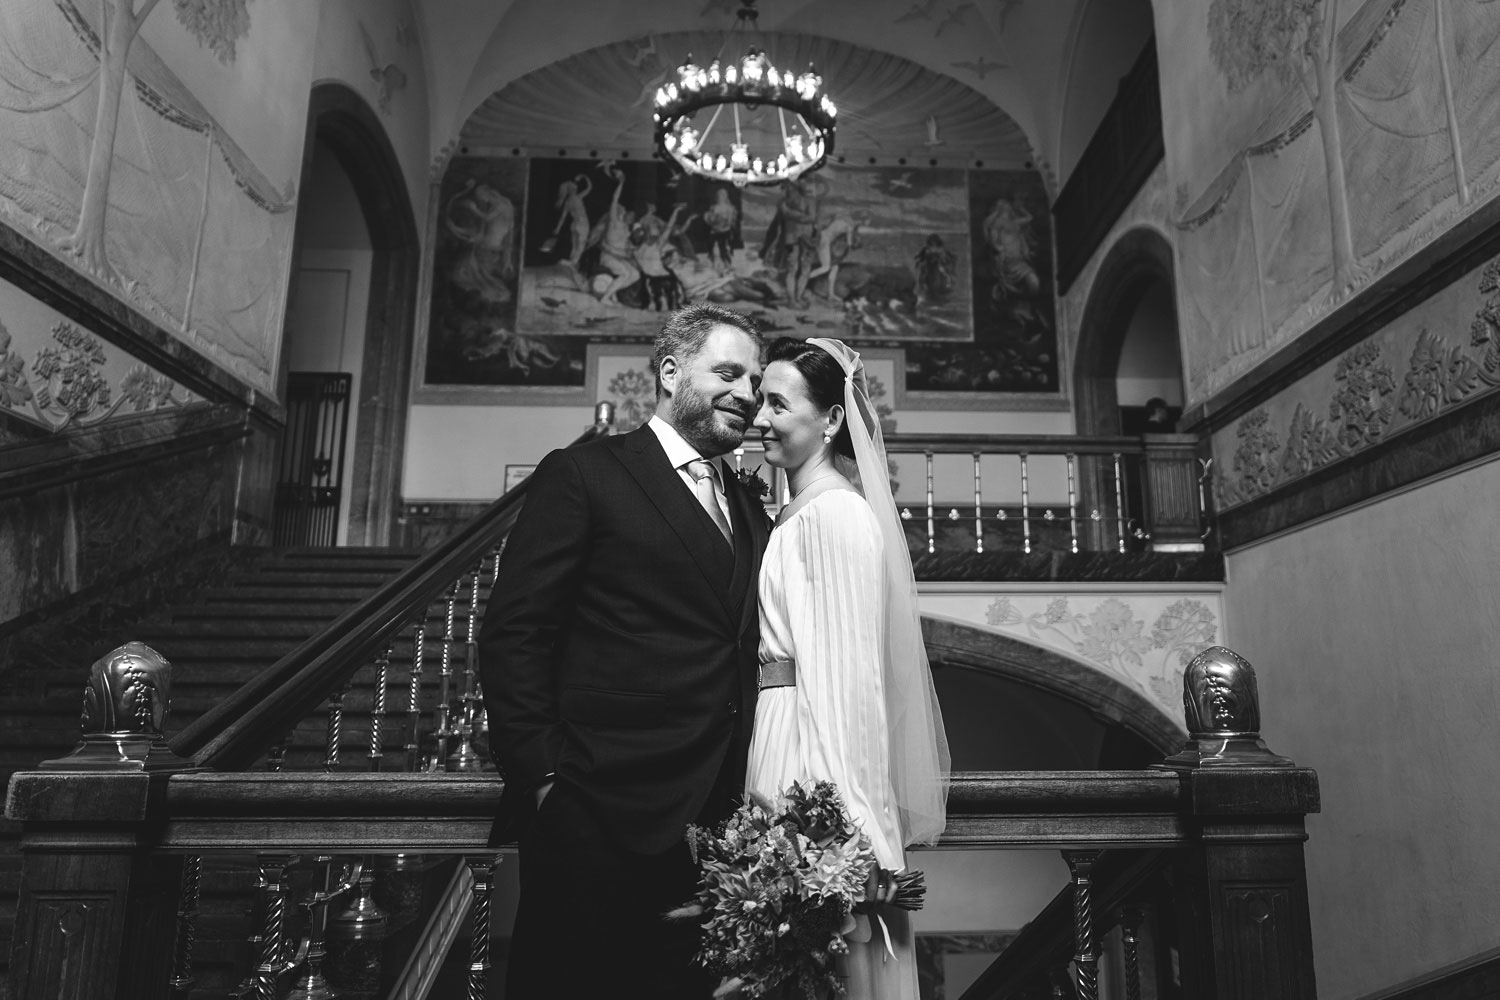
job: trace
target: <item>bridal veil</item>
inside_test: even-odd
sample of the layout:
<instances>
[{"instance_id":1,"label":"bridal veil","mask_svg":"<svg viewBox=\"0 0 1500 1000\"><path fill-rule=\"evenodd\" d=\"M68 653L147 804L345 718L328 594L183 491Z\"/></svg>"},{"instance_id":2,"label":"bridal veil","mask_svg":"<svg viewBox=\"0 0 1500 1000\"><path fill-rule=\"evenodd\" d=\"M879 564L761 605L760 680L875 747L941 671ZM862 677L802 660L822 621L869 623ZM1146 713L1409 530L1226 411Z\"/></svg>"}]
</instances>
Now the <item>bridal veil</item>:
<instances>
[{"instance_id":1,"label":"bridal veil","mask_svg":"<svg viewBox=\"0 0 1500 1000\"><path fill-rule=\"evenodd\" d=\"M883 670L891 777L904 843L933 844L941 834L946 824L946 802L952 764L921 630L916 587L907 542L890 487L887 458L878 418L868 393L867 375L859 354L838 340L811 337L806 342L827 352L838 361L845 374L844 406L855 455L857 486L878 520L884 541L887 603L884 619Z\"/></svg>"}]
</instances>

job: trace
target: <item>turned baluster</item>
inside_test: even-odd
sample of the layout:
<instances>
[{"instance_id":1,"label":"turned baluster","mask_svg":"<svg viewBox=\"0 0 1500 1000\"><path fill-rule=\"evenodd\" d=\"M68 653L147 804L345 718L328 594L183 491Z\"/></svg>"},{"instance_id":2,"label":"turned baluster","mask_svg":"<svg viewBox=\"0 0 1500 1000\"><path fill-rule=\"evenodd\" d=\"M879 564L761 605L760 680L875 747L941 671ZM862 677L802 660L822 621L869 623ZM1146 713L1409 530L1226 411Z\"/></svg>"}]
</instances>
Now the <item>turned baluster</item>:
<instances>
[{"instance_id":1,"label":"turned baluster","mask_svg":"<svg viewBox=\"0 0 1500 1000\"><path fill-rule=\"evenodd\" d=\"M286 948L285 937L286 877L288 868L297 862L296 856L282 855L270 855L259 858L260 882L262 897L262 928L260 936L261 951L255 978L256 1000L276 1000L278 995L277 980L286 971L285 954Z\"/></svg>"},{"instance_id":2,"label":"turned baluster","mask_svg":"<svg viewBox=\"0 0 1500 1000\"><path fill-rule=\"evenodd\" d=\"M376 659L376 678L371 713L369 754L370 770L376 772L381 771L383 758L383 724L386 711L386 684L393 648L388 645Z\"/></svg>"},{"instance_id":3,"label":"turned baluster","mask_svg":"<svg viewBox=\"0 0 1500 1000\"><path fill-rule=\"evenodd\" d=\"M451 727L451 705L453 670L453 651L456 643L455 630L456 605L462 580L455 580L445 597L445 628L442 640L439 680L439 697L435 712L435 733L436 745L433 755L428 759L426 770L437 771L444 769L448 752L448 742L453 734Z\"/></svg>"},{"instance_id":4,"label":"turned baluster","mask_svg":"<svg viewBox=\"0 0 1500 1000\"><path fill-rule=\"evenodd\" d=\"M1121 454L1117 452L1112 454L1115 498L1117 515L1116 519L1118 544L1118 551L1123 554L1126 550L1126 510L1124 504L1124 498Z\"/></svg>"},{"instance_id":5,"label":"turned baluster","mask_svg":"<svg viewBox=\"0 0 1500 1000\"><path fill-rule=\"evenodd\" d=\"M473 879L472 935L467 1000L486 1000L488 975L490 968L491 905L496 869L500 860L498 855L469 856L465 860Z\"/></svg>"},{"instance_id":6,"label":"turned baluster","mask_svg":"<svg viewBox=\"0 0 1500 1000\"><path fill-rule=\"evenodd\" d=\"M1073 957L1075 969L1075 981L1080 1000L1098 1000L1098 952L1094 934L1092 897L1092 873L1100 852L1096 851L1063 851L1063 856L1070 870L1072 883L1076 949Z\"/></svg>"},{"instance_id":7,"label":"turned baluster","mask_svg":"<svg viewBox=\"0 0 1500 1000\"><path fill-rule=\"evenodd\" d=\"M330 695L326 735L325 758L323 762L323 768L326 773L337 770L339 763L343 723L343 706L345 698L352 686L352 678Z\"/></svg>"},{"instance_id":8,"label":"turned baluster","mask_svg":"<svg viewBox=\"0 0 1500 1000\"><path fill-rule=\"evenodd\" d=\"M981 471L981 453L977 451L973 453L974 495L974 514L975 550L977 554L982 554L984 550L983 541L983 523L982 500Z\"/></svg>"},{"instance_id":9,"label":"turned baluster","mask_svg":"<svg viewBox=\"0 0 1500 1000\"><path fill-rule=\"evenodd\" d=\"M927 451L925 455L926 469L926 515L927 537L927 552L932 555L935 551L934 483L934 457L932 451Z\"/></svg>"},{"instance_id":10,"label":"turned baluster","mask_svg":"<svg viewBox=\"0 0 1500 1000\"><path fill-rule=\"evenodd\" d=\"M473 744L477 713L478 692L477 625L479 586L484 566L483 559L471 576L464 649L464 682L460 723L457 728L460 743L446 762L447 771L470 772L481 770L483 763Z\"/></svg>"},{"instance_id":11,"label":"turned baluster","mask_svg":"<svg viewBox=\"0 0 1500 1000\"><path fill-rule=\"evenodd\" d=\"M1121 931L1126 1000L1141 1000L1141 982L1139 966L1139 931L1145 915L1140 907L1130 906L1124 908L1121 913Z\"/></svg>"},{"instance_id":12,"label":"turned baluster","mask_svg":"<svg viewBox=\"0 0 1500 1000\"><path fill-rule=\"evenodd\" d=\"M1029 508L1029 481L1028 454L1022 451L1019 455L1022 505L1023 549L1024 553L1030 554L1032 550Z\"/></svg>"},{"instance_id":13,"label":"turned baluster","mask_svg":"<svg viewBox=\"0 0 1500 1000\"><path fill-rule=\"evenodd\" d=\"M419 739L421 712L420 703L420 690L424 667L425 645L425 610L423 616L416 623L413 636L413 658L410 664L405 746L407 772L419 770Z\"/></svg>"},{"instance_id":14,"label":"turned baluster","mask_svg":"<svg viewBox=\"0 0 1500 1000\"><path fill-rule=\"evenodd\" d=\"M1079 550L1079 523L1076 486L1077 472L1076 466L1077 462L1075 454L1069 452L1066 456L1070 530L1070 551L1076 554Z\"/></svg>"},{"instance_id":15,"label":"turned baluster","mask_svg":"<svg viewBox=\"0 0 1500 1000\"><path fill-rule=\"evenodd\" d=\"M202 857L197 855L187 855L183 861L183 869L177 916L176 938L170 987L172 997L187 999L195 982L192 973L192 954L196 936L195 922L198 912L202 866Z\"/></svg>"}]
</instances>

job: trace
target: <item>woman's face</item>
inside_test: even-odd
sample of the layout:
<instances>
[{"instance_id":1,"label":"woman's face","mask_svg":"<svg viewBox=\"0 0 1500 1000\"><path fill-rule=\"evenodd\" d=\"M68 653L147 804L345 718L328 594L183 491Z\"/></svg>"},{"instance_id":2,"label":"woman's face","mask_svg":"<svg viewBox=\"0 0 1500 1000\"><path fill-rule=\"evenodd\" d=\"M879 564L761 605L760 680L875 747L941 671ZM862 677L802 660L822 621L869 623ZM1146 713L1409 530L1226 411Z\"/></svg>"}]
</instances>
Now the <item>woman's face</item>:
<instances>
[{"instance_id":1,"label":"woman's face","mask_svg":"<svg viewBox=\"0 0 1500 1000\"><path fill-rule=\"evenodd\" d=\"M824 442L823 435L830 430L830 411L820 410L810 398L806 380L791 362L777 360L766 367L761 387L763 401L753 426L761 431L767 462L776 468L797 469L832 445Z\"/></svg>"}]
</instances>

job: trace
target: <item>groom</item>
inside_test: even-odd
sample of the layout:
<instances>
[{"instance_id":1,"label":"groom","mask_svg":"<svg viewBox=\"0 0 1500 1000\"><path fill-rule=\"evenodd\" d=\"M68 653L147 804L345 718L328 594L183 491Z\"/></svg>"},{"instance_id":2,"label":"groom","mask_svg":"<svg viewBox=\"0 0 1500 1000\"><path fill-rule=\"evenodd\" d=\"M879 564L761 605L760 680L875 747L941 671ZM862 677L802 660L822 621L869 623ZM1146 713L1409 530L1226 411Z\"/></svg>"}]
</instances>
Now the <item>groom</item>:
<instances>
[{"instance_id":1,"label":"groom","mask_svg":"<svg viewBox=\"0 0 1500 1000\"><path fill-rule=\"evenodd\" d=\"M505 549L479 637L479 653L492 745L506 782L491 840L519 842L521 894L510 951L507 996L510 1000L637 995L659 998L707 998L715 984L691 962L698 943L696 923L667 924L661 914L695 894L697 871L683 842L686 825L719 821L732 811L743 781L755 694L758 635L756 580L769 529L759 500L719 457L739 446L758 408L761 340L747 317L712 305L693 305L671 314L654 345L657 415L640 430L548 454L530 478L525 503Z\"/></svg>"}]
</instances>

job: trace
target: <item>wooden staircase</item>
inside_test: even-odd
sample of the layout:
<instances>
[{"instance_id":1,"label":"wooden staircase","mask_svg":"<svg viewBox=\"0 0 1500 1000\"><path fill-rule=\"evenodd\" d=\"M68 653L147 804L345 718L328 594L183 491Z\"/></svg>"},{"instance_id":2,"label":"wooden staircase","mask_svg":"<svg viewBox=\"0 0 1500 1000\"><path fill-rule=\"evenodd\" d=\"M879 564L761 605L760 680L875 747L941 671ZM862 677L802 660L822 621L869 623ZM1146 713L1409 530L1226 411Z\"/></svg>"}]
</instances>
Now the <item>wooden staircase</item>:
<instances>
[{"instance_id":1,"label":"wooden staircase","mask_svg":"<svg viewBox=\"0 0 1500 1000\"><path fill-rule=\"evenodd\" d=\"M337 617L415 561L419 552L381 548L239 550L234 568L222 585L203 590L193 602L171 606L88 653L67 670L50 664L13 664L0 691L0 780L8 783L12 773L66 754L77 743L82 696L90 659L131 638L143 641L173 662L173 693L168 733L175 733L241 685L334 621ZM199 987L194 994L224 996L244 972L246 916L255 881L252 857L230 864L226 858L205 869L197 956ZM9 946L14 926L20 866L15 825L0 819L0 998L8 998ZM320 767L324 752L324 722L312 718L295 730L288 746L287 767ZM388 680L388 703L404 711L411 651L409 642L396 650L399 664ZM371 689L350 693L351 729L366 726ZM385 745L397 745L401 720L393 716ZM344 769L367 766L362 755L345 763ZM439 643L433 642L423 660L441 655ZM428 630L441 637L440 620Z\"/></svg>"}]
</instances>

